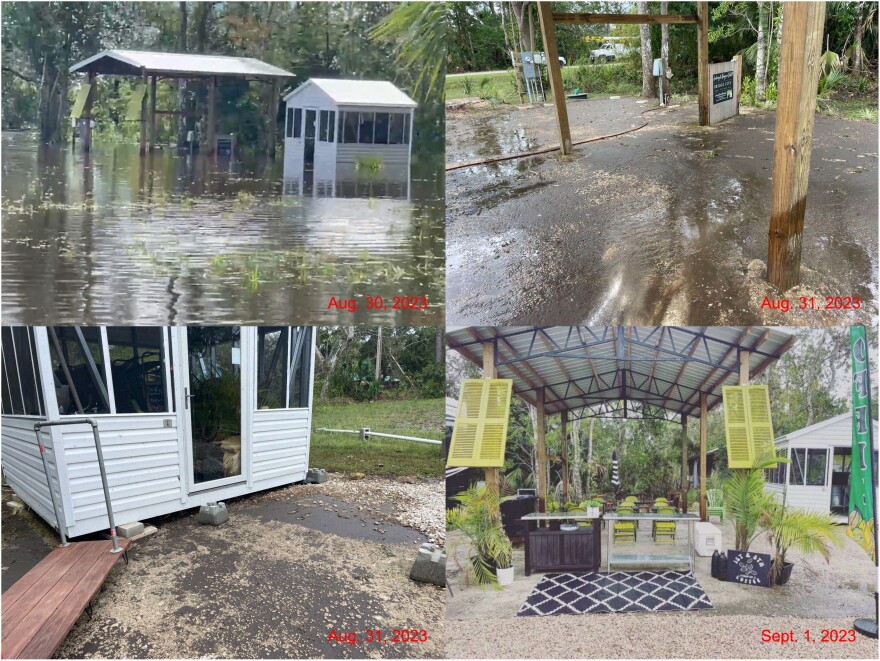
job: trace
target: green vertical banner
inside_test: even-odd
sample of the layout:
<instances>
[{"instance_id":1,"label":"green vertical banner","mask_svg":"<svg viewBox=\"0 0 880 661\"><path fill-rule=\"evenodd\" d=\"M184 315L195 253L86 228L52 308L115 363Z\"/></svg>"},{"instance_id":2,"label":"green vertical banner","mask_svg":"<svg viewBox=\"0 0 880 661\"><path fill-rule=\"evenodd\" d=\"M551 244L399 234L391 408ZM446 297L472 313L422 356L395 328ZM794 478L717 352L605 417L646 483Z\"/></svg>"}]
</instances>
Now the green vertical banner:
<instances>
[{"instance_id":1,"label":"green vertical banner","mask_svg":"<svg viewBox=\"0 0 880 661\"><path fill-rule=\"evenodd\" d=\"M850 337L853 377L853 386L852 449L849 500L849 518L846 534L861 546L876 563L874 482L873 477L873 426L871 416L870 370L866 332L864 326L852 326L850 330Z\"/></svg>"}]
</instances>

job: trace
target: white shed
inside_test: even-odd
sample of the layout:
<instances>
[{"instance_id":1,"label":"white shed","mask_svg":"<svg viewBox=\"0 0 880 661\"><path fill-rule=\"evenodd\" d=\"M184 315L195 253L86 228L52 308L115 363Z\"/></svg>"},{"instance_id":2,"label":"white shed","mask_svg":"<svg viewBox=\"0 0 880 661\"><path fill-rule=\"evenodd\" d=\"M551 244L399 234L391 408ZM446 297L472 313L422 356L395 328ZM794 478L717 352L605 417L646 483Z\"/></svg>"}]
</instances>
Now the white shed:
<instances>
[{"instance_id":1,"label":"white shed","mask_svg":"<svg viewBox=\"0 0 880 661\"><path fill-rule=\"evenodd\" d=\"M792 507L825 512L846 516L848 505L852 434L852 413L848 412L779 437L775 442L777 453L790 459L790 464L779 464L776 469L766 470L766 489L771 492L781 501L784 495L786 503ZM877 439L877 421L873 422L874 439ZM873 458L875 475L877 468L877 450Z\"/></svg>"},{"instance_id":2,"label":"white shed","mask_svg":"<svg viewBox=\"0 0 880 661\"><path fill-rule=\"evenodd\" d=\"M34 428L35 423L93 419L97 424L116 522L136 521L303 480L308 469L313 383L314 329L307 327L2 327L2 467L8 483L22 500L54 527L59 517L68 537L75 537L109 527L94 439L89 424L42 427L40 431L58 511L56 518Z\"/></svg>"},{"instance_id":3,"label":"white shed","mask_svg":"<svg viewBox=\"0 0 880 661\"><path fill-rule=\"evenodd\" d=\"M409 178L414 113L417 103L389 81L341 80L312 78L285 96L286 111L284 151L284 178L313 182L314 189L325 188L320 182L342 179L362 168L401 171Z\"/></svg>"}]
</instances>

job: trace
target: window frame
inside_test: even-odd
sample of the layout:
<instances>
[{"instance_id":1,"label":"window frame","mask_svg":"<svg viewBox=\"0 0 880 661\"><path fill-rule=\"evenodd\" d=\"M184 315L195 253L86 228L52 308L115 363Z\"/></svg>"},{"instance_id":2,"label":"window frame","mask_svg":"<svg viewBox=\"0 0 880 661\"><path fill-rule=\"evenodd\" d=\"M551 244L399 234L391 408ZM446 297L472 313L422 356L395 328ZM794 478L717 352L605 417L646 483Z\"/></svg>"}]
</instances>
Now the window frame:
<instances>
[{"instance_id":1,"label":"window frame","mask_svg":"<svg viewBox=\"0 0 880 661\"><path fill-rule=\"evenodd\" d=\"M107 332L107 326L100 326L101 353L105 367L104 372L105 384L109 401L109 412L105 413L57 413L58 419L70 419L78 417L92 417L96 418L141 416L164 417L172 416L177 414L174 398L175 392L172 382L172 347L169 327L159 326L162 343L160 356L164 363L166 411L162 412L147 412L123 413L117 412L116 407L115 393L110 358L110 347ZM49 352L50 358L54 349L49 338ZM56 400L56 409L58 404Z\"/></svg>"},{"instance_id":2,"label":"window frame","mask_svg":"<svg viewBox=\"0 0 880 661\"><path fill-rule=\"evenodd\" d=\"M33 326L4 326L2 331L10 333L8 346L5 342L0 350L0 360L2 360L2 370L5 389L9 397L9 405L12 410L8 412L0 397L0 413L4 417L10 417L41 420L48 419L48 409L42 382L39 357L37 355L38 349ZM21 368L22 362L27 357L19 349L16 342L15 329L23 329L27 340L27 349L29 368L34 380L34 394L37 413L29 413L27 404L25 399ZM10 379L10 372L5 365L11 360L15 369L15 384ZM16 412L16 403L14 398L17 393L22 413ZM19 361L20 352L23 356Z\"/></svg>"},{"instance_id":3,"label":"window frame","mask_svg":"<svg viewBox=\"0 0 880 661\"><path fill-rule=\"evenodd\" d=\"M314 329L310 326L258 326L256 330L256 343L255 347L256 357L254 364L256 379L255 397L253 400L256 412L309 410L312 404L311 389L311 370L313 339ZM259 407L259 392L260 362L259 337L260 329L269 328L279 330L283 328L287 330L287 346L285 355L284 394L284 406L265 409ZM298 371L302 377L302 389L300 393L300 401L294 406L291 401L292 395L291 388L295 383L297 372L293 363L294 340L304 333L299 360L300 366Z\"/></svg>"}]
</instances>

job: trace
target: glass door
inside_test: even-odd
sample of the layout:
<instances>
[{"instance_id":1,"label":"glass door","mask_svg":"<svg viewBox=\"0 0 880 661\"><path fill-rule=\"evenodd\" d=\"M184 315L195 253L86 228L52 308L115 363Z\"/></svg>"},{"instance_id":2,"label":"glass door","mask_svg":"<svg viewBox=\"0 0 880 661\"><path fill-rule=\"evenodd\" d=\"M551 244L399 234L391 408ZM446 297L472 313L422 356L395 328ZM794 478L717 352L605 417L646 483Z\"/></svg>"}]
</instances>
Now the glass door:
<instances>
[{"instance_id":1,"label":"glass door","mask_svg":"<svg viewBox=\"0 0 880 661\"><path fill-rule=\"evenodd\" d=\"M199 490L243 481L242 462L242 414L241 397L242 371L241 326L200 326L186 328L186 352L188 371L184 395L189 459L191 468L190 481L191 490Z\"/></svg>"}]
</instances>

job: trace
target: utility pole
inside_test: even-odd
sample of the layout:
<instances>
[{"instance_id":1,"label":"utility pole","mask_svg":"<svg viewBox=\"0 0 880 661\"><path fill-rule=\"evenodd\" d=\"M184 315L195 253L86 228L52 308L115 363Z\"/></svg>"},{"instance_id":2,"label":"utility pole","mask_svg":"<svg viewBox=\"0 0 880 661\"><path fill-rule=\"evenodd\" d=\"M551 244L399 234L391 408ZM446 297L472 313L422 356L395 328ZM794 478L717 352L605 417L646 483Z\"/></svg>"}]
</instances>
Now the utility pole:
<instances>
[{"instance_id":1,"label":"utility pole","mask_svg":"<svg viewBox=\"0 0 880 661\"><path fill-rule=\"evenodd\" d=\"M378 327L376 356L375 373L374 380L378 382L381 378L382 370L382 327Z\"/></svg>"}]
</instances>

